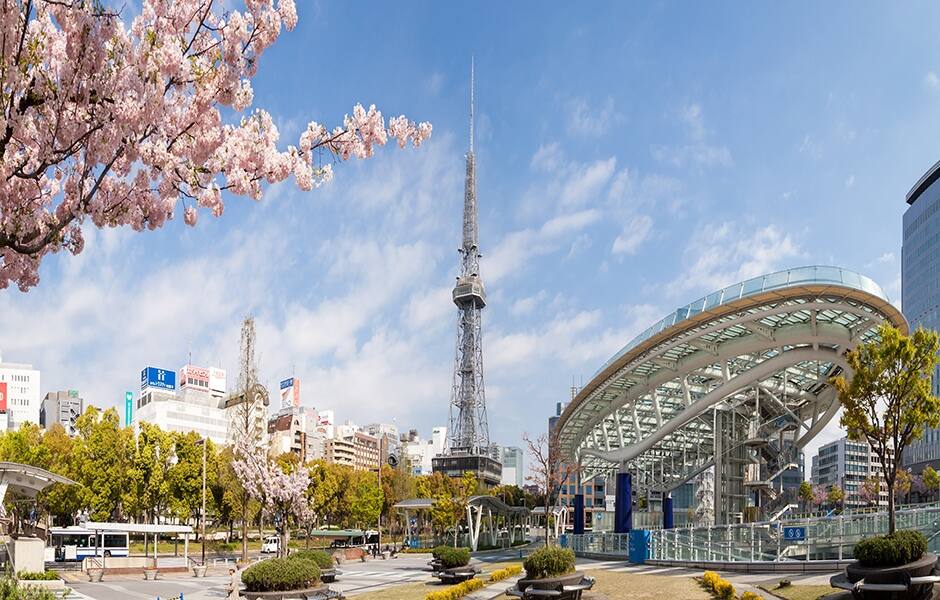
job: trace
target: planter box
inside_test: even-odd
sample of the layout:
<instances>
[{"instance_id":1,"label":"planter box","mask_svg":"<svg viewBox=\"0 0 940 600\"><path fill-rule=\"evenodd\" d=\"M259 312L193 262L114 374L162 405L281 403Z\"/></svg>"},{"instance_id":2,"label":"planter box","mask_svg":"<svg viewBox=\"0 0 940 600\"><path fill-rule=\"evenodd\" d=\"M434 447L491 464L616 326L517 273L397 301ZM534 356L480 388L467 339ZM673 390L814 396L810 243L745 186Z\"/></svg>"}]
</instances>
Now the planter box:
<instances>
[{"instance_id":1,"label":"planter box","mask_svg":"<svg viewBox=\"0 0 940 600\"><path fill-rule=\"evenodd\" d=\"M529 593L533 591L553 591L560 593L551 597L555 600L580 600L583 590L592 588L594 580L586 577L581 573L577 572L571 574L553 578L533 579L520 579L514 588L507 591L510 595L523 598L535 598L544 595Z\"/></svg>"},{"instance_id":2,"label":"planter box","mask_svg":"<svg viewBox=\"0 0 940 600\"><path fill-rule=\"evenodd\" d=\"M334 582L336 578L337 572L335 568L328 569L321 569L320 573L320 578L323 583L330 583Z\"/></svg>"},{"instance_id":3,"label":"planter box","mask_svg":"<svg viewBox=\"0 0 940 600\"><path fill-rule=\"evenodd\" d=\"M100 569L88 569L87 572L90 582L100 582L104 573L104 570L99 568Z\"/></svg>"},{"instance_id":4,"label":"planter box","mask_svg":"<svg viewBox=\"0 0 940 600\"><path fill-rule=\"evenodd\" d=\"M937 555L928 552L921 559L902 565L891 567L868 567L856 562L850 564L846 567L844 578L851 584L863 582L862 589L858 591L858 597L868 600L925 600L931 598L933 591L933 583L911 584L911 578L931 576L937 574ZM878 586L883 584L904 586L907 591L895 590L878 590ZM831 579L834 585L842 576L838 576Z\"/></svg>"},{"instance_id":5,"label":"planter box","mask_svg":"<svg viewBox=\"0 0 940 600\"><path fill-rule=\"evenodd\" d=\"M52 591L61 591L65 589L65 581L60 579L54 580L18 580L19 585L22 587L29 587L46 589Z\"/></svg>"},{"instance_id":6,"label":"planter box","mask_svg":"<svg viewBox=\"0 0 940 600\"><path fill-rule=\"evenodd\" d=\"M442 582L447 584L458 583L471 579L481 572L480 566L472 565L439 570L436 575Z\"/></svg>"},{"instance_id":7,"label":"planter box","mask_svg":"<svg viewBox=\"0 0 940 600\"><path fill-rule=\"evenodd\" d=\"M240 592L241 596L251 600L331 600L345 598L342 594L336 591L332 590L327 586L318 586L316 587L298 590L270 592L249 592L244 590Z\"/></svg>"},{"instance_id":8,"label":"planter box","mask_svg":"<svg viewBox=\"0 0 940 600\"><path fill-rule=\"evenodd\" d=\"M145 580L156 580L159 572L157 569L144 569Z\"/></svg>"},{"instance_id":9,"label":"planter box","mask_svg":"<svg viewBox=\"0 0 940 600\"><path fill-rule=\"evenodd\" d=\"M206 564L201 566L195 566L192 568L194 577L198 578L202 578L206 576L207 571L208 567Z\"/></svg>"}]
</instances>

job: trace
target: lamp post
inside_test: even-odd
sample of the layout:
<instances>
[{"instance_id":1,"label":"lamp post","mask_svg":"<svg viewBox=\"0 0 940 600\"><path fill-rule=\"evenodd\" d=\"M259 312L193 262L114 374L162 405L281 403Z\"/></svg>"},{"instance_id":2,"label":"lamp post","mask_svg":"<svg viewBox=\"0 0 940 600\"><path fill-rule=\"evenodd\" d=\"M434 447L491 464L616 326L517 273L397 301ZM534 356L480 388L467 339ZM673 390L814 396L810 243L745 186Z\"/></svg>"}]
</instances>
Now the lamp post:
<instances>
[{"instance_id":1,"label":"lamp post","mask_svg":"<svg viewBox=\"0 0 940 600\"><path fill-rule=\"evenodd\" d=\"M202 550L201 554L202 558L202 565L205 565L206 557L206 494L207 472L207 439L203 438L198 442L202 447L202 498L201 513L200 534Z\"/></svg>"}]
</instances>

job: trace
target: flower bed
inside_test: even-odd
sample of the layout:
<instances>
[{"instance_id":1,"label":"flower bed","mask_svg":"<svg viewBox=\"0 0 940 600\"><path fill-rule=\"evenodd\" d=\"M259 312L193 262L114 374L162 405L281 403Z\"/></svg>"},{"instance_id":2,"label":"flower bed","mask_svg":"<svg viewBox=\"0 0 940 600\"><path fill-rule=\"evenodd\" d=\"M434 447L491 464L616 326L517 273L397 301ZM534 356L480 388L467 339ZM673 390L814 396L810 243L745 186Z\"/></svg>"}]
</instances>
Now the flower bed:
<instances>
[{"instance_id":1,"label":"flower bed","mask_svg":"<svg viewBox=\"0 0 940 600\"><path fill-rule=\"evenodd\" d=\"M521 573L522 569L522 565L511 565L509 566L492 572L489 577L488 581L492 583L500 581Z\"/></svg>"},{"instance_id":2,"label":"flower bed","mask_svg":"<svg viewBox=\"0 0 940 600\"><path fill-rule=\"evenodd\" d=\"M430 592L425 596L425 600L457 600L470 593L484 587L484 582L480 579L471 579L461 583L439 591Z\"/></svg>"}]
</instances>

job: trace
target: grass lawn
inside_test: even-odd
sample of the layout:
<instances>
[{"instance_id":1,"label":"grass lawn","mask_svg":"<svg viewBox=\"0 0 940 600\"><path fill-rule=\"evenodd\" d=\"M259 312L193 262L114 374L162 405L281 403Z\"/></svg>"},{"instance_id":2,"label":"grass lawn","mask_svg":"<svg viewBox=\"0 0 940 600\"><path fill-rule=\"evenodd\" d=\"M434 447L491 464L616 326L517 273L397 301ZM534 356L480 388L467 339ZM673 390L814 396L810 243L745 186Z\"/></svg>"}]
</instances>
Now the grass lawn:
<instances>
[{"instance_id":1,"label":"grass lawn","mask_svg":"<svg viewBox=\"0 0 940 600\"><path fill-rule=\"evenodd\" d=\"M792 585L786 587L780 588L773 586L758 586L762 589L788 600L817 600L835 594L843 594L830 586L822 585Z\"/></svg>"},{"instance_id":2,"label":"grass lawn","mask_svg":"<svg viewBox=\"0 0 940 600\"><path fill-rule=\"evenodd\" d=\"M603 594L612 599L635 600L662 600L674 598L688 600L708 600L712 597L691 577L676 577L612 572L604 570L590 570L585 573L597 579L592 591Z\"/></svg>"},{"instance_id":3,"label":"grass lawn","mask_svg":"<svg viewBox=\"0 0 940 600\"><path fill-rule=\"evenodd\" d=\"M346 594L351 598L358 600L423 600L428 592L442 590L448 587L431 583L409 583L360 594Z\"/></svg>"}]
</instances>

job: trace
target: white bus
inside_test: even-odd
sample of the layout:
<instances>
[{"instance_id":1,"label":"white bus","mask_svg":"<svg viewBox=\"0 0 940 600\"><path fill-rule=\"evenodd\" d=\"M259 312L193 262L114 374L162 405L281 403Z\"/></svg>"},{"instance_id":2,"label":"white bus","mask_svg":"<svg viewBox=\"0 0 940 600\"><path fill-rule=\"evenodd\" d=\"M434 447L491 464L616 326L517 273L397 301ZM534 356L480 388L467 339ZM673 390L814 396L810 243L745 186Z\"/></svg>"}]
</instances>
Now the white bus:
<instances>
[{"instance_id":1,"label":"white bus","mask_svg":"<svg viewBox=\"0 0 940 600\"><path fill-rule=\"evenodd\" d=\"M55 561L79 561L87 557L97 556L116 557L125 557L129 555L128 533L117 531L97 531L97 537L95 531L76 526L61 528L51 528L48 537L48 546L55 549Z\"/></svg>"}]
</instances>

